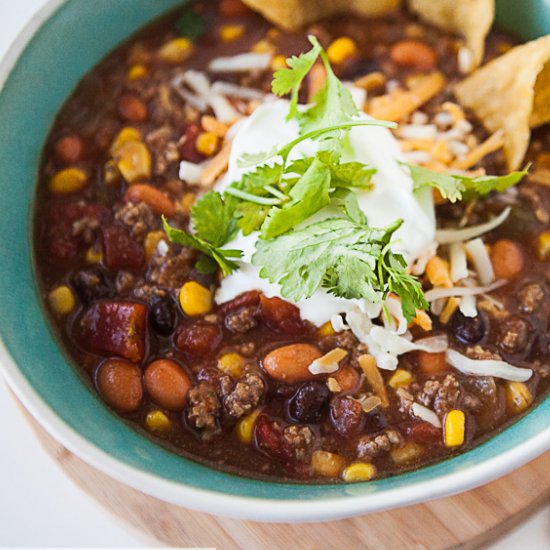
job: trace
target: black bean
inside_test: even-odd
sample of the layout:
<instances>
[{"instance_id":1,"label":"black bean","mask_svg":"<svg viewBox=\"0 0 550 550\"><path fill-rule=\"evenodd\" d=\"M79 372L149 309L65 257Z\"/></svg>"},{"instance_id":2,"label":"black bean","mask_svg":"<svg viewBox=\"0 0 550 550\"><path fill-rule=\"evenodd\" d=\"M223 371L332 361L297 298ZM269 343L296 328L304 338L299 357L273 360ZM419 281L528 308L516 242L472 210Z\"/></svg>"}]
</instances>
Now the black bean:
<instances>
[{"instance_id":1,"label":"black bean","mask_svg":"<svg viewBox=\"0 0 550 550\"><path fill-rule=\"evenodd\" d=\"M289 415L299 422L313 423L318 422L326 405L327 405L330 393L325 383L318 381L312 381L303 384L289 401L288 407Z\"/></svg>"},{"instance_id":2,"label":"black bean","mask_svg":"<svg viewBox=\"0 0 550 550\"><path fill-rule=\"evenodd\" d=\"M458 311L452 316L451 329L457 341L467 345L479 343L486 333L486 323L480 312L476 317L466 317Z\"/></svg>"},{"instance_id":3,"label":"black bean","mask_svg":"<svg viewBox=\"0 0 550 550\"><path fill-rule=\"evenodd\" d=\"M98 300L110 298L114 297L115 293L114 287L110 281L108 281L102 271L98 268L93 267L88 269L76 272L72 278L72 285L84 306L88 306Z\"/></svg>"},{"instance_id":4,"label":"black bean","mask_svg":"<svg viewBox=\"0 0 550 550\"><path fill-rule=\"evenodd\" d=\"M388 421L385 415L381 412L375 409L375 410L365 414L365 432L371 434L380 432L388 427Z\"/></svg>"},{"instance_id":5,"label":"black bean","mask_svg":"<svg viewBox=\"0 0 550 550\"><path fill-rule=\"evenodd\" d=\"M165 297L154 297L150 302L149 318L152 326L157 333L165 336L169 335L174 331L177 321L177 309L173 300L169 296Z\"/></svg>"}]
</instances>

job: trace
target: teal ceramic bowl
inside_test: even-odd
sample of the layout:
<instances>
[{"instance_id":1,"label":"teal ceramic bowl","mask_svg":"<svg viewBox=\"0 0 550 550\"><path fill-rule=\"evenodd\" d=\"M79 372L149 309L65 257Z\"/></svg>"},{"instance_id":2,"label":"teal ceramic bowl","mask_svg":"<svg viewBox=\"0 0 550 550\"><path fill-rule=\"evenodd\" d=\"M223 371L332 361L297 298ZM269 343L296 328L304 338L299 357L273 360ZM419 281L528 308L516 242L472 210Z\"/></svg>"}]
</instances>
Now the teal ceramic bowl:
<instances>
[{"instance_id":1,"label":"teal ceramic bowl","mask_svg":"<svg viewBox=\"0 0 550 550\"><path fill-rule=\"evenodd\" d=\"M0 208L0 234L2 238L0 249L0 354L1 370L14 392L33 415L58 441L87 462L122 482L161 499L207 512L235 517L268 521L306 521L339 518L423 501L463 491L487 482L519 466L550 448L550 397L541 403L529 414L482 445L464 454L418 471L369 483L348 485L301 485L256 481L216 471L168 452L130 428L108 410L89 389L66 359L51 333L37 294L31 254L31 211L40 152L54 116L78 81L97 61L131 33L157 15L179 3L175 0L55 0L49 2L20 35L0 67ZM499 3L498 20L512 31L521 20L518 31L529 37L550 31L549 9L547 2L506 0ZM516 14L521 3L521 15Z\"/></svg>"}]
</instances>

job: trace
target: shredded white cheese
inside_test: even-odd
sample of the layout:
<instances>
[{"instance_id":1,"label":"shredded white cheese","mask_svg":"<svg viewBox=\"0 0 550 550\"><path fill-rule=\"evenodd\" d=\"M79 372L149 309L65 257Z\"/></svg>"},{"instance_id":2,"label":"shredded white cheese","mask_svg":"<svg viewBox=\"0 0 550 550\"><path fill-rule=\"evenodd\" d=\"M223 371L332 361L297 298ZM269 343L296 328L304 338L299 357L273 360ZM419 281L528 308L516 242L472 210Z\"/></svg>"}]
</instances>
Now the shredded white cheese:
<instances>
[{"instance_id":1,"label":"shredded white cheese","mask_svg":"<svg viewBox=\"0 0 550 550\"><path fill-rule=\"evenodd\" d=\"M190 184L200 184L204 166L200 164L197 164L186 161L181 161L179 169L179 178L185 181Z\"/></svg>"},{"instance_id":2,"label":"shredded white cheese","mask_svg":"<svg viewBox=\"0 0 550 550\"><path fill-rule=\"evenodd\" d=\"M325 374L329 374L335 372L339 369L339 362L346 356L348 352L340 348L335 348L321 357L315 360L308 366L308 370L314 375Z\"/></svg>"},{"instance_id":3,"label":"shredded white cheese","mask_svg":"<svg viewBox=\"0 0 550 550\"><path fill-rule=\"evenodd\" d=\"M465 244L465 248L478 275L480 281L483 285L487 285L495 280L495 275L488 251L481 238L476 238Z\"/></svg>"},{"instance_id":4,"label":"shredded white cheese","mask_svg":"<svg viewBox=\"0 0 550 550\"><path fill-rule=\"evenodd\" d=\"M256 70L264 70L269 69L273 55L269 53L256 53L253 52L240 54L230 57L220 57L211 61L208 67L209 70L215 72L246 72Z\"/></svg>"},{"instance_id":5,"label":"shredded white cheese","mask_svg":"<svg viewBox=\"0 0 550 550\"><path fill-rule=\"evenodd\" d=\"M511 208L507 207L497 216L488 222L482 224L461 229L441 229L436 232L436 239L439 244L450 244L456 242L463 242L467 240L475 238L494 229L504 222L511 212Z\"/></svg>"},{"instance_id":6,"label":"shredded white cheese","mask_svg":"<svg viewBox=\"0 0 550 550\"><path fill-rule=\"evenodd\" d=\"M431 424L437 428L442 428L441 422L439 418L435 412L428 408L416 402L412 404L411 409L413 415Z\"/></svg>"},{"instance_id":7,"label":"shredded white cheese","mask_svg":"<svg viewBox=\"0 0 550 550\"><path fill-rule=\"evenodd\" d=\"M469 287L435 288L430 290L425 293L425 297L428 302L432 302L444 298L466 296L473 296L490 292L506 284L508 282L504 280L498 280L487 286Z\"/></svg>"},{"instance_id":8,"label":"shredded white cheese","mask_svg":"<svg viewBox=\"0 0 550 550\"><path fill-rule=\"evenodd\" d=\"M462 243L452 243L449 248L450 270L451 279L453 282L457 282L468 277L468 272L466 252Z\"/></svg>"},{"instance_id":9,"label":"shredded white cheese","mask_svg":"<svg viewBox=\"0 0 550 550\"><path fill-rule=\"evenodd\" d=\"M523 382L530 379L533 373L531 369L517 367L500 360L475 360L463 355L455 350L447 349L446 358L449 364L456 369L465 374L477 376L491 376L512 381Z\"/></svg>"}]
</instances>

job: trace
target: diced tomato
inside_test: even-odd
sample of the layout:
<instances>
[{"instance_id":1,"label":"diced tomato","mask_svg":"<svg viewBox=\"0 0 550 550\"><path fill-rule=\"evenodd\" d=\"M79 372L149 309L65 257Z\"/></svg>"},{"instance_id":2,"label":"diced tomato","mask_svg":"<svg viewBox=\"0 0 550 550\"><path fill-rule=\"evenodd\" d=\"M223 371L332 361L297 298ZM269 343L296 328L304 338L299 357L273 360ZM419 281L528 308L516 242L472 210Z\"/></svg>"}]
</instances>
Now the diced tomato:
<instances>
[{"instance_id":1,"label":"diced tomato","mask_svg":"<svg viewBox=\"0 0 550 550\"><path fill-rule=\"evenodd\" d=\"M128 229L117 225L113 225L103 229L103 257L105 265L108 269L115 271L125 269L137 269L141 268L145 260L145 254L144 247L135 241L132 237Z\"/></svg>"},{"instance_id":2,"label":"diced tomato","mask_svg":"<svg viewBox=\"0 0 550 550\"><path fill-rule=\"evenodd\" d=\"M434 444L442 441L442 430L427 422L419 421L412 421L400 425L400 429L405 435L417 443L422 444Z\"/></svg>"},{"instance_id":3,"label":"diced tomato","mask_svg":"<svg viewBox=\"0 0 550 550\"><path fill-rule=\"evenodd\" d=\"M219 347L223 337L223 333L219 325L202 322L197 322L191 325L181 327L178 331L176 338L176 344L179 349L187 355L194 358L203 357L215 352Z\"/></svg>"},{"instance_id":4,"label":"diced tomato","mask_svg":"<svg viewBox=\"0 0 550 550\"><path fill-rule=\"evenodd\" d=\"M289 461L292 457L292 455L284 443L282 428L263 414L257 420L254 431L256 444L260 450L272 457L284 461Z\"/></svg>"},{"instance_id":5,"label":"diced tomato","mask_svg":"<svg viewBox=\"0 0 550 550\"><path fill-rule=\"evenodd\" d=\"M260 292L256 290L253 290L242 293L233 299L220 305L219 311L222 315L226 315L243 307L251 307L260 304Z\"/></svg>"},{"instance_id":6,"label":"diced tomato","mask_svg":"<svg viewBox=\"0 0 550 550\"><path fill-rule=\"evenodd\" d=\"M261 294L260 299L260 309L259 311L260 317L264 324L276 331L288 334L299 334L306 331L306 324L301 320L300 311L296 306L277 297L268 298Z\"/></svg>"},{"instance_id":7,"label":"diced tomato","mask_svg":"<svg viewBox=\"0 0 550 550\"><path fill-rule=\"evenodd\" d=\"M133 362L139 362L144 358L146 349L145 338L147 308L144 304L119 301L102 301L95 304L88 309L78 323L75 330L77 340L84 348L93 353L104 355L116 354Z\"/></svg>"}]
</instances>

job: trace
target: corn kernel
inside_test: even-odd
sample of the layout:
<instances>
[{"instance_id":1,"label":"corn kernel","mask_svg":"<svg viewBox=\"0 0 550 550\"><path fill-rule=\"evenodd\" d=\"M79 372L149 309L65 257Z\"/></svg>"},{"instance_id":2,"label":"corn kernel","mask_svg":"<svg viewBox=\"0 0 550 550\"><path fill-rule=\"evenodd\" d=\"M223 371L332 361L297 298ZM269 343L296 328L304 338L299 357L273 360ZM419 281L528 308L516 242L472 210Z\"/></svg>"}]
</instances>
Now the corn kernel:
<instances>
[{"instance_id":1,"label":"corn kernel","mask_svg":"<svg viewBox=\"0 0 550 550\"><path fill-rule=\"evenodd\" d=\"M74 193L81 190L86 186L88 179L87 175L83 170L75 168L66 168L56 173L50 180L50 190L55 194L67 194Z\"/></svg>"},{"instance_id":2,"label":"corn kernel","mask_svg":"<svg viewBox=\"0 0 550 550\"><path fill-rule=\"evenodd\" d=\"M143 78L147 76L148 70L146 66L142 64L135 64L130 67L127 72L127 79L133 81L138 80Z\"/></svg>"},{"instance_id":3,"label":"corn kernel","mask_svg":"<svg viewBox=\"0 0 550 550\"><path fill-rule=\"evenodd\" d=\"M129 183L134 183L140 180L149 179L151 176L151 155L145 144L138 142L129 142L124 145L118 150L116 159L118 168L125 180Z\"/></svg>"},{"instance_id":4,"label":"corn kernel","mask_svg":"<svg viewBox=\"0 0 550 550\"><path fill-rule=\"evenodd\" d=\"M550 231L545 231L539 235L537 242L537 253L540 260L546 260L550 259Z\"/></svg>"},{"instance_id":5,"label":"corn kernel","mask_svg":"<svg viewBox=\"0 0 550 550\"><path fill-rule=\"evenodd\" d=\"M392 388L397 389L398 387L405 386L409 384L413 381L413 377L411 373L404 369L398 368L394 373L389 380L388 383Z\"/></svg>"},{"instance_id":6,"label":"corn kernel","mask_svg":"<svg viewBox=\"0 0 550 550\"><path fill-rule=\"evenodd\" d=\"M161 47L158 52L158 56L161 61L172 64L178 64L183 62L191 55L193 48L192 42L186 38L180 37L181 38L172 39Z\"/></svg>"},{"instance_id":7,"label":"corn kernel","mask_svg":"<svg viewBox=\"0 0 550 550\"><path fill-rule=\"evenodd\" d=\"M318 332L319 336L330 336L335 334L335 331L330 321L328 321L319 327Z\"/></svg>"},{"instance_id":8,"label":"corn kernel","mask_svg":"<svg viewBox=\"0 0 550 550\"><path fill-rule=\"evenodd\" d=\"M182 197L180 201L181 206L184 212L190 212L193 205L194 205L196 197L194 193L192 192L186 192Z\"/></svg>"},{"instance_id":9,"label":"corn kernel","mask_svg":"<svg viewBox=\"0 0 550 550\"><path fill-rule=\"evenodd\" d=\"M219 140L218 136L213 133L209 132L201 132L197 138L195 146L196 150L200 153L205 156L210 157L215 154L218 148Z\"/></svg>"},{"instance_id":10,"label":"corn kernel","mask_svg":"<svg viewBox=\"0 0 550 550\"><path fill-rule=\"evenodd\" d=\"M407 441L403 447L394 449L390 452L391 457L394 462L399 465L402 464L408 464L416 461L420 459L424 453L424 447L412 441Z\"/></svg>"},{"instance_id":11,"label":"corn kernel","mask_svg":"<svg viewBox=\"0 0 550 550\"><path fill-rule=\"evenodd\" d=\"M284 55L275 55L273 59L271 65L271 67L272 71L276 71L287 67L286 58Z\"/></svg>"},{"instance_id":12,"label":"corn kernel","mask_svg":"<svg viewBox=\"0 0 550 550\"><path fill-rule=\"evenodd\" d=\"M327 50L327 55L331 63L338 64L357 54L358 50L356 43L350 37L340 37L333 41L329 46Z\"/></svg>"},{"instance_id":13,"label":"corn kernel","mask_svg":"<svg viewBox=\"0 0 550 550\"><path fill-rule=\"evenodd\" d=\"M243 373L244 367L246 363L244 358L240 355L236 353L227 353L218 358L217 368L238 379Z\"/></svg>"},{"instance_id":14,"label":"corn kernel","mask_svg":"<svg viewBox=\"0 0 550 550\"><path fill-rule=\"evenodd\" d=\"M446 447L457 447L463 445L465 436L465 415L463 411L456 409L448 412L445 418L444 433L444 439Z\"/></svg>"},{"instance_id":15,"label":"corn kernel","mask_svg":"<svg viewBox=\"0 0 550 550\"><path fill-rule=\"evenodd\" d=\"M67 315L74 309L76 302L73 291L67 285L61 285L51 291L48 296L48 300L51 308L54 313L60 315Z\"/></svg>"},{"instance_id":16,"label":"corn kernel","mask_svg":"<svg viewBox=\"0 0 550 550\"><path fill-rule=\"evenodd\" d=\"M146 259L149 260L157 249L158 243L162 240L166 240L166 235L164 231L153 231L148 233L145 239L144 247L145 249Z\"/></svg>"},{"instance_id":17,"label":"corn kernel","mask_svg":"<svg viewBox=\"0 0 550 550\"><path fill-rule=\"evenodd\" d=\"M274 54L275 52L275 46L267 40L263 39L256 43L252 46L251 51L257 53L265 53Z\"/></svg>"},{"instance_id":18,"label":"corn kernel","mask_svg":"<svg viewBox=\"0 0 550 550\"><path fill-rule=\"evenodd\" d=\"M115 185L120 181L121 175L117 167L115 162L111 159L105 163L103 170L103 178L106 185Z\"/></svg>"},{"instance_id":19,"label":"corn kernel","mask_svg":"<svg viewBox=\"0 0 550 550\"><path fill-rule=\"evenodd\" d=\"M343 457L337 454L326 451L318 450L313 452L311 464L314 471L318 474L325 477L338 477L344 466L345 462Z\"/></svg>"},{"instance_id":20,"label":"corn kernel","mask_svg":"<svg viewBox=\"0 0 550 550\"><path fill-rule=\"evenodd\" d=\"M341 475L342 479L347 482L353 482L368 481L372 479L376 474L376 467L369 463L355 463L350 465L344 469Z\"/></svg>"},{"instance_id":21,"label":"corn kernel","mask_svg":"<svg viewBox=\"0 0 550 550\"><path fill-rule=\"evenodd\" d=\"M213 306L213 299L211 291L198 283L194 281L189 281L184 284L181 289L179 295L180 304L184 313L190 316L197 316L210 312Z\"/></svg>"},{"instance_id":22,"label":"corn kernel","mask_svg":"<svg viewBox=\"0 0 550 550\"><path fill-rule=\"evenodd\" d=\"M96 264L101 263L102 259L102 252L96 248L94 247L90 247L86 252L85 258L87 263Z\"/></svg>"},{"instance_id":23,"label":"corn kernel","mask_svg":"<svg viewBox=\"0 0 550 550\"><path fill-rule=\"evenodd\" d=\"M258 418L261 412L261 409L257 409L250 414L243 417L236 423L235 428L235 432L240 442L244 444L250 444L252 441L254 433L254 429Z\"/></svg>"},{"instance_id":24,"label":"corn kernel","mask_svg":"<svg viewBox=\"0 0 550 550\"><path fill-rule=\"evenodd\" d=\"M533 402L534 397L527 386L523 383L519 382L514 382L508 381L505 386L506 404L506 409L509 414L518 414L525 411Z\"/></svg>"},{"instance_id":25,"label":"corn kernel","mask_svg":"<svg viewBox=\"0 0 550 550\"><path fill-rule=\"evenodd\" d=\"M113 157L125 144L132 142L141 142L143 138L142 133L138 129L131 127L123 127L119 132L114 138L110 148L110 153Z\"/></svg>"},{"instance_id":26,"label":"corn kernel","mask_svg":"<svg viewBox=\"0 0 550 550\"><path fill-rule=\"evenodd\" d=\"M154 431L167 431L172 428L172 424L170 420L166 414L160 410L155 410L148 413L146 419L146 424L149 430Z\"/></svg>"},{"instance_id":27,"label":"corn kernel","mask_svg":"<svg viewBox=\"0 0 550 550\"><path fill-rule=\"evenodd\" d=\"M244 25L225 25L220 28L220 37L224 42L228 42L237 40L242 37L245 31Z\"/></svg>"}]
</instances>

